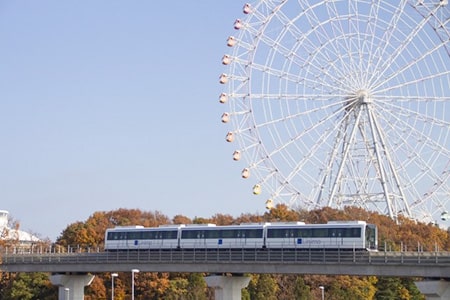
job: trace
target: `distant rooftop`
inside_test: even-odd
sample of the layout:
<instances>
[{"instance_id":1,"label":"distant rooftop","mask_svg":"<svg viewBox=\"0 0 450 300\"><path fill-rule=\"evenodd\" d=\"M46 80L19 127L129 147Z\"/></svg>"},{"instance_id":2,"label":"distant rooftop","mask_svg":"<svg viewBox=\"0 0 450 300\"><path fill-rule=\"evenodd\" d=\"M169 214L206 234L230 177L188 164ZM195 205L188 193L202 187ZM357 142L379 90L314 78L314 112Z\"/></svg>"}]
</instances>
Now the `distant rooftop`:
<instances>
[{"instance_id":1,"label":"distant rooftop","mask_svg":"<svg viewBox=\"0 0 450 300\"><path fill-rule=\"evenodd\" d=\"M21 242L27 243L28 242L36 242L40 240L40 239L33 235L24 231L20 230L12 229L8 227L9 216L9 212L5 210L0 210L0 233L2 234L4 233L8 235L6 236L2 236L1 239L8 240L17 240Z\"/></svg>"}]
</instances>

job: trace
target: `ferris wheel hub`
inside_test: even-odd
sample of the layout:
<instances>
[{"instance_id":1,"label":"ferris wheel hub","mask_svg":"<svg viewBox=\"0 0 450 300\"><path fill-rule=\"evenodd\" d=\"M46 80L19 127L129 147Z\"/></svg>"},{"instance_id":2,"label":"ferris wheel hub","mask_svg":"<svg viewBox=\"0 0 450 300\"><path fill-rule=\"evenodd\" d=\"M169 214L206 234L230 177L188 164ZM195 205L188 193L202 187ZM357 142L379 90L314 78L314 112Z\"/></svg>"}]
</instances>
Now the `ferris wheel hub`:
<instances>
[{"instance_id":1,"label":"ferris wheel hub","mask_svg":"<svg viewBox=\"0 0 450 300\"><path fill-rule=\"evenodd\" d=\"M372 100L370 96L368 91L364 89L357 91L356 96L356 98L360 104L367 104L372 102Z\"/></svg>"}]
</instances>

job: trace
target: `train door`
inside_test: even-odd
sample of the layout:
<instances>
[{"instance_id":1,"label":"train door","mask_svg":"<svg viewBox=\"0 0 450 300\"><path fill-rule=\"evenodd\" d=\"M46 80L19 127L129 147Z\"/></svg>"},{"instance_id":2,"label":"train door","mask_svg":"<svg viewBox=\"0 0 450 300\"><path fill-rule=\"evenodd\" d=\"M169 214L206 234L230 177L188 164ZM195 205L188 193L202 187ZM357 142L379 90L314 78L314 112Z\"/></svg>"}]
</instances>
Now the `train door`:
<instances>
[{"instance_id":1,"label":"train door","mask_svg":"<svg viewBox=\"0 0 450 300\"><path fill-rule=\"evenodd\" d=\"M285 228L280 230L281 231L280 238L280 244L281 248L289 248L296 247L297 242L297 238L294 229Z\"/></svg>"},{"instance_id":2,"label":"train door","mask_svg":"<svg viewBox=\"0 0 450 300\"><path fill-rule=\"evenodd\" d=\"M136 249L138 248L140 244L139 242L141 239L141 233L137 231L129 231L131 232L127 232L123 233L126 235L125 242L126 240L126 249Z\"/></svg>"},{"instance_id":3,"label":"train door","mask_svg":"<svg viewBox=\"0 0 450 300\"><path fill-rule=\"evenodd\" d=\"M206 238L205 231L203 230L199 230L198 229L197 234L194 244L194 248L205 248L206 244Z\"/></svg>"},{"instance_id":4,"label":"train door","mask_svg":"<svg viewBox=\"0 0 450 300\"><path fill-rule=\"evenodd\" d=\"M244 248L246 244L246 230L241 229L237 231L237 235L235 240L235 244L237 247Z\"/></svg>"},{"instance_id":5,"label":"train door","mask_svg":"<svg viewBox=\"0 0 450 300\"><path fill-rule=\"evenodd\" d=\"M289 229L287 233L287 245L289 248L294 247L296 247L297 241L297 237L296 230L294 229Z\"/></svg>"},{"instance_id":6,"label":"train door","mask_svg":"<svg viewBox=\"0 0 450 300\"><path fill-rule=\"evenodd\" d=\"M339 228L330 228L329 231L330 243L329 247L331 248L335 248L337 249L343 247L344 242L343 239L343 230Z\"/></svg>"}]
</instances>

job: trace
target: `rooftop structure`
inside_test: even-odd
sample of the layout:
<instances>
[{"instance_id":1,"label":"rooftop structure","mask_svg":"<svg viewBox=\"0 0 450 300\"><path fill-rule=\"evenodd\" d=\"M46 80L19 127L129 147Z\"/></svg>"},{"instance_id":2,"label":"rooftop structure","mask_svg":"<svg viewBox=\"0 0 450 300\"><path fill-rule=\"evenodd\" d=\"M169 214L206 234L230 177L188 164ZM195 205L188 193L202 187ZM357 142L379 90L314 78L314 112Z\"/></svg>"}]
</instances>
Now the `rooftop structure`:
<instances>
[{"instance_id":1,"label":"rooftop structure","mask_svg":"<svg viewBox=\"0 0 450 300\"><path fill-rule=\"evenodd\" d=\"M9 216L9 212L5 210L0 210L0 239L5 240L13 240L18 241L21 243L28 243L37 242L41 239L31 234L21 230L8 227Z\"/></svg>"}]
</instances>

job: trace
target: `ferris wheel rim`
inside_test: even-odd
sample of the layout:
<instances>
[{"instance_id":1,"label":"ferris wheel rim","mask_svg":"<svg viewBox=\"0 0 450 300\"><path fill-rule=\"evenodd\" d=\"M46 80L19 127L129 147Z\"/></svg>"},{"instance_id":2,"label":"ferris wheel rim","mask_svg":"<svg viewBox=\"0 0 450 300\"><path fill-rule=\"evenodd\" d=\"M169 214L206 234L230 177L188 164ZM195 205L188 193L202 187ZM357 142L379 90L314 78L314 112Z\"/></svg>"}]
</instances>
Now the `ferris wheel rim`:
<instances>
[{"instance_id":1,"label":"ferris wheel rim","mask_svg":"<svg viewBox=\"0 0 450 300\"><path fill-rule=\"evenodd\" d=\"M364 159L372 161L372 169L364 172L388 173L391 186L399 185L395 194L383 191L384 187L367 196L367 203L359 200L362 207L370 201L381 202L380 193L386 201L403 199L402 207L390 207L392 217L400 213L412 216L411 210L426 205L445 210L448 203L429 199L433 193L445 193L444 187L448 184L450 171L449 131L435 129L450 126L450 121L444 116L429 115L429 111L445 108L450 99L449 91L435 87L450 78L450 70L444 66L450 59L449 45L442 36L448 35L448 24L435 18L443 8L448 12L448 6L419 7L406 0L397 7L376 2L376 8L367 8L367 1L356 1L355 7L347 9L351 14L319 19L320 6L338 11L340 7L333 7L326 1L314 1L297 15L291 17L282 10L290 1L261 1L252 6L247 4L247 19L234 22L239 35L234 38L233 53L228 55L229 72L224 83L229 85L227 100L230 109L227 121L233 125L232 135L238 142L239 153L247 162L245 177L257 176L255 187L270 190L269 199L287 196L293 201L310 208L322 206L321 198L324 184L335 185L336 181L328 180L332 175L322 170L345 171L362 182L368 178L356 177L356 163L343 160L345 151L336 152L335 147L344 149L344 143L363 145L369 141L374 143L372 156L398 151L404 156L408 152L417 153L401 164L397 155L374 158L369 155ZM355 18L355 28L366 22L365 32L351 31L335 37L317 31L332 28L338 33L344 33L342 25L335 22ZM383 35L379 27L387 24L410 26L409 33L398 33L394 27ZM417 36L425 31L428 35L431 21L444 27L432 37ZM429 189L430 196L414 185L422 181L432 185L441 181L439 187ZM296 21L303 18L314 25L310 31L301 31ZM391 19L375 21L375 10L391 13ZM309 190L292 183L300 173ZM406 20L401 20L403 9L417 13L415 19L408 16ZM297 38L302 42L287 44L287 37L306 32ZM311 174L304 173L303 168L313 169L322 175L313 179ZM270 32L272 22L282 28L276 35ZM339 158L344 162L339 166L334 166L329 158ZM448 164L438 170L435 165L444 158ZM355 198L343 199L343 204L355 204ZM363 155L350 146L346 153ZM433 87L432 91L421 91L425 83ZM333 196L339 194L341 186L328 193ZM385 138L394 135L397 141L393 144ZM333 57L332 52L342 48L346 50ZM423 145L413 147L411 142L421 140ZM409 174L412 170L420 170L421 176ZM439 151L441 155L433 154L430 159L423 155ZM328 158L328 164L318 164L324 158ZM307 12L316 12L316 17L307 16ZM287 165L286 170L280 167L280 161ZM407 202L402 187L409 193ZM308 53L307 58L301 58L301 52ZM314 49L314 42L322 42ZM368 15L356 14L361 10ZM399 43L400 37L408 42ZM327 204L333 204L331 196ZM258 91L258 82L263 83ZM284 149L295 149L290 153ZM431 46L421 53L425 46ZM396 45L388 45L387 40ZM346 138L339 140L337 136Z\"/></svg>"}]
</instances>

